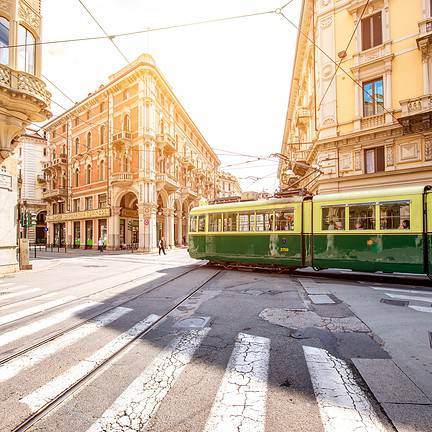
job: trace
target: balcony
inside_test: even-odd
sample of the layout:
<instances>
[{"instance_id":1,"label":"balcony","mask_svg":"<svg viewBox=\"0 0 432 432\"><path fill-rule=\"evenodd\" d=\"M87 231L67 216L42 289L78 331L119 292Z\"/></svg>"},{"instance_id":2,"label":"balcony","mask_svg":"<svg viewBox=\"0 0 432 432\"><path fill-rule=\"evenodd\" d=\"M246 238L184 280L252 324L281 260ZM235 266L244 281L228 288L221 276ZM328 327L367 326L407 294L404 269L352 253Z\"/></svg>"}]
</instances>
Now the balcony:
<instances>
[{"instance_id":1,"label":"balcony","mask_svg":"<svg viewBox=\"0 0 432 432\"><path fill-rule=\"evenodd\" d=\"M124 172L117 172L111 174L111 183L114 184L131 184L133 181L133 177L132 173Z\"/></svg>"},{"instance_id":2,"label":"balcony","mask_svg":"<svg viewBox=\"0 0 432 432\"><path fill-rule=\"evenodd\" d=\"M432 121L432 95L423 95L419 97L400 101L401 109L401 115L399 121L402 125L404 129L404 133L420 132L424 130L429 129Z\"/></svg>"},{"instance_id":3,"label":"balcony","mask_svg":"<svg viewBox=\"0 0 432 432\"><path fill-rule=\"evenodd\" d=\"M186 197L189 197L194 199L197 198L198 195L197 194L190 186L184 186L186 187L182 187L180 192L182 192L180 193Z\"/></svg>"},{"instance_id":4,"label":"balcony","mask_svg":"<svg viewBox=\"0 0 432 432\"><path fill-rule=\"evenodd\" d=\"M157 134L156 137L156 143L159 148L162 149L165 154L171 154L176 152L177 151L176 144L172 137L168 134Z\"/></svg>"},{"instance_id":5,"label":"balcony","mask_svg":"<svg viewBox=\"0 0 432 432\"><path fill-rule=\"evenodd\" d=\"M47 182L47 181L44 175L42 175L38 174L36 178L38 183L39 183L43 184Z\"/></svg>"},{"instance_id":6,"label":"balcony","mask_svg":"<svg viewBox=\"0 0 432 432\"><path fill-rule=\"evenodd\" d=\"M182 157L182 163L185 168L191 170L195 167L194 162L191 156L186 156Z\"/></svg>"},{"instance_id":7,"label":"balcony","mask_svg":"<svg viewBox=\"0 0 432 432\"><path fill-rule=\"evenodd\" d=\"M361 119L361 129L367 129L376 127L381 126L385 124L385 113L384 113L376 115L365 117Z\"/></svg>"},{"instance_id":8,"label":"balcony","mask_svg":"<svg viewBox=\"0 0 432 432\"><path fill-rule=\"evenodd\" d=\"M201 179L205 178L206 174L205 170L201 168L197 168L195 171L196 176Z\"/></svg>"},{"instance_id":9,"label":"balcony","mask_svg":"<svg viewBox=\"0 0 432 432\"><path fill-rule=\"evenodd\" d=\"M67 198L67 189L65 188L54 188L43 192L42 196L43 200L48 201L53 201L62 200Z\"/></svg>"},{"instance_id":10,"label":"balcony","mask_svg":"<svg viewBox=\"0 0 432 432\"><path fill-rule=\"evenodd\" d=\"M156 186L158 191L162 189L164 189L168 191L174 191L178 189L179 188L179 184L177 180L172 176L168 174L162 173L156 175Z\"/></svg>"},{"instance_id":11,"label":"balcony","mask_svg":"<svg viewBox=\"0 0 432 432\"><path fill-rule=\"evenodd\" d=\"M56 158L50 161L44 162L43 165L43 169L45 170L58 167L66 166L67 164L67 155L65 154L60 154L59 157Z\"/></svg>"},{"instance_id":12,"label":"balcony","mask_svg":"<svg viewBox=\"0 0 432 432\"><path fill-rule=\"evenodd\" d=\"M122 131L118 133L112 135L112 139L113 145L120 144L130 144L132 140L132 134L133 133L129 132Z\"/></svg>"}]
</instances>

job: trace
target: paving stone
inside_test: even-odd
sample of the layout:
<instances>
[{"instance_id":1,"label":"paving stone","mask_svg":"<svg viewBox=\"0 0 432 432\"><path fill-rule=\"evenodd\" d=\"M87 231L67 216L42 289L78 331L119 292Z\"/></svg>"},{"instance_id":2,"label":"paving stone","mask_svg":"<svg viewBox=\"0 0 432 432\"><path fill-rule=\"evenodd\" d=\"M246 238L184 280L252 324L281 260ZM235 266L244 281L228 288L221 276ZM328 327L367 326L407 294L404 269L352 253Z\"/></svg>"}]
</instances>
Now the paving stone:
<instances>
[{"instance_id":1,"label":"paving stone","mask_svg":"<svg viewBox=\"0 0 432 432\"><path fill-rule=\"evenodd\" d=\"M383 403L382 406L387 415L390 419L398 432L428 432L432 431L432 405L401 404Z\"/></svg>"},{"instance_id":2,"label":"paving stone","mask_svg":"<svg viewBox=\"0 0 432 432\"><path fill-rule=\"evenodd\" d=\"M301 279L299 278L298 280L308 294L328 294L329 291L327 287L310 280L305 279Z\"/></svg>"},{"instance_id":3,"label":"paving stone","mask_svg":"<svg viewBox=\"0 0 432 432\"><path fill-rule=\"evenodd\" d=\"M356 358L352 360L355 366L362 376L371 390L378 402L383 403L414 404L427 404L432 403L424 394L397 366L391 359L360 359Z\"/></svg>"},{"instance_id":4,"label":"paving stone","mask_svg":"<svg viewBox=\"0 0 432 432\"><path fill-rule=\"evenodd\" d=\"M335 301L330 298L329 295L325 294L317 294L313 295L309 295L310 300L315 304L321 304L319 305L328 304L335 304Z\"/></svg>"}]
</instances>

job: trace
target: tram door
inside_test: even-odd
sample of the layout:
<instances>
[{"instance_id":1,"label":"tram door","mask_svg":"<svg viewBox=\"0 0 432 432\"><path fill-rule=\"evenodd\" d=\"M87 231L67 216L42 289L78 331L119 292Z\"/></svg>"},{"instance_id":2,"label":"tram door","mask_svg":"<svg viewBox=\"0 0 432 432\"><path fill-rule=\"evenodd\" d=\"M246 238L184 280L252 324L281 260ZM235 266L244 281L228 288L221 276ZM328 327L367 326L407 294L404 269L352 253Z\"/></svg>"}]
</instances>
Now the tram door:
<instances>
[{"instance_id":1,"label":"tram door","mask_svg":"<svg viewBox=\"0 0 432 432\"><path fill-rule=\"evenodd\" d=\"M427 209L425 221L426 223L425 232L426 230L426 236L428 255L427 260L428 258L428 269L429 275L432 275L432 191L428 191L426 194L426 199Z\"/></svg>"}]
</instances>

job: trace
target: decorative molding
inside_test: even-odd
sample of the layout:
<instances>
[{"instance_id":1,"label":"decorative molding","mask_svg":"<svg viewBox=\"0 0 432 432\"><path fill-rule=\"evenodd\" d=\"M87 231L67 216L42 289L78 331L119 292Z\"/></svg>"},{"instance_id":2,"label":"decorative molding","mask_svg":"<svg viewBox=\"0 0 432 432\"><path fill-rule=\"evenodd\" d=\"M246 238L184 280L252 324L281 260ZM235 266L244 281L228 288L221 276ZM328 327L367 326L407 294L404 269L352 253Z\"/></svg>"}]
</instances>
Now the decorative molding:
<instances>
[{"instance_id":1,"label":"decorative molding","mask_svg":"<svg viewBox=\"0 0 432 432\"><path fill-rule=\"evenodd\" d=\"M99 209L84 211L51 215L47 216L47 222L59 222L72 220L85 219L105 217L110 217L110 208L103 208Z\"/></svg>"},{"instance_id":2,"label":"decorative molding","mask_svg":"<svg viewBox=\"0 0 432 432\"><path fill-rule=\"evenodd\" d=\"M19 18L30 26L31 26L32 29L36 31L37 35L39 35L40 29L41 19L39 15L33 11L33 9L23 2L21 0L19 7Z\"/></svg>"},{"instance_id":3,"label":"decorative molding","mask_svg":"<svg viewBox=\"0 0 432 432\"><path fill-rule=\"evenodd\" d=\"M351 171L353 168L353 157L352 152L348 152L346 153L341 153L340 158L340 170L343 171Z\"/></svg>"},{"instance_id":4,"label":"decorative molding","mask_svg":"<svg viewBox=\"0 0 432 432\"><path fill-rule=\"evenodd\" d=\"M418 142L411 142L407 143L401 144L399 146L399 160L402 162L407 162L414 161L419 159L419 149Z\"/></svg>"},{"instance_id":5,"label":"decorative molding","mask_svg":"<svg viewBox=\"0 0 432 432\"><path fill-rule=\"evenodd\" d=\"M392 144L386 146L386 166L389 167L394 165L394 149Z\"/></svg>"},{"instance_id":6,"label":"decorative molding","mask_svg":"<svg viewBox=\"0 0 432 432\"><path fill-rule=\"evenodd\" d=\"M424 151L424 155L425 161L431 161L432 159L432 136L429 136L425 138Z\"/></svg>"},{"instance_id":7,"label":"decorative molding","mask_svg":"<svg viewBox=\"0 0 432 432\"><path fill-rule=\"evenodd\" d=\"M10 14L12 6L12 1L10 0L0 0L0 10L4 10L5 11L9 14Z\"/></svg>"},{"instance_id":8,"label":"decorative molding","mask_svg":"<svg viewBox=\"0 0 432 432\"><path fill-rule=\"evenodd\" d=\"M326 28L330 27L333 23L333 16L328 16L320 21L320 27L322 28Z\"/></svg>"},{"instance_id":9,"label":"decorative molding","mask_svg":"<svg viewBox=\"0 0 432 432\"><path fill-rule=\"evenodd\" d=\"M356 151L355 150L354 159L354 168L356 171L360 171L361 169L361 154L360 150Z\"/></svg>"}]
</instances>

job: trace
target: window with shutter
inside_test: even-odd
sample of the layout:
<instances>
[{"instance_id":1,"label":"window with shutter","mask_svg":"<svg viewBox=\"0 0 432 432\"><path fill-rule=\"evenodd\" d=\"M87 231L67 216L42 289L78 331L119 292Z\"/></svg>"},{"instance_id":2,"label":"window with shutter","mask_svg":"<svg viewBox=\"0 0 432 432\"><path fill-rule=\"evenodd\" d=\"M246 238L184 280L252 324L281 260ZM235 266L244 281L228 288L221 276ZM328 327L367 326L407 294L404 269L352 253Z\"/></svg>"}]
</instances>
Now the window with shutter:
<instances>
[{"instance_id":1,"label":"window with shutter","mask_svg":"<svg viewBox=\"0 0 432 432\"><path fill-rule=\"evenodd\" d=\"M383 41L382 34L382 14L383 13L379 12L375 14L365 18L361 22L362 44L362 50L366 50L376 46L381 45Z\"/></svg>"},{"instance_id":2,"label":"window with shutter","mask_svg":"<svg viewBox=\"0 0 432 432\"><path fill-rule=\"evenodd\" d=\"M371 173L381 172L385 171L385 159L384 146L374 148L365 150L365 170L366 174Z\"/></svg>"}]
</instances>

